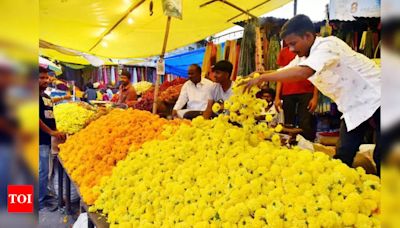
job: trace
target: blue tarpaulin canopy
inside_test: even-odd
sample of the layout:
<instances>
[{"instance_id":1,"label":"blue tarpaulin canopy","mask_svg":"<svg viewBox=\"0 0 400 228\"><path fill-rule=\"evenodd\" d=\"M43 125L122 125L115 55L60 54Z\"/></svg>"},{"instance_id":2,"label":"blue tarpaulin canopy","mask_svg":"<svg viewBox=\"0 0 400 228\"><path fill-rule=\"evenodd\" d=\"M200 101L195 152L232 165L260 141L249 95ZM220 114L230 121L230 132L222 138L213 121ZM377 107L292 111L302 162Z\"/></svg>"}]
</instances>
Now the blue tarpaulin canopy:
<instances>
[{"instance_id":1,"label":"blue tarpaulin canopy","mask_svg":"<svg viewBox=\"0 0 400 228\"><path fill-rule=\"evenodd\" d=\"M203 60L205 51L205 47L192 51L188 52L179 54L165 58L165 73L167 74L171 74L187 78L189 76L187 75L188 67L192 64L198 64L201 68Z\"/></svg>"}]
</instances>

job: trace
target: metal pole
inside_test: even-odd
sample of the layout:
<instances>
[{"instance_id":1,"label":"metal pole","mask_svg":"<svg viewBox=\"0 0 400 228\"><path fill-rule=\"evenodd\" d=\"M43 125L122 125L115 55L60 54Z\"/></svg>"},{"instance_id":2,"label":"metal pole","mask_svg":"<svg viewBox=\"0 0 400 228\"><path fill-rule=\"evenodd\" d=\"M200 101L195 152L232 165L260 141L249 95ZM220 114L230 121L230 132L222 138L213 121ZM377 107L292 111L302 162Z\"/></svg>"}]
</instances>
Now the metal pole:
<instances>
[{"instance_id":1,"label":"metal pole","mask_svg":"<svg viewBox=\"0 0 400 228\"><path fill-rule=\"evenodd\" d=\"M234 8L248 15L253 18L256 18L257 20L258 17L241 8L234 4L233 4L230 2L226 0L218 0L221 2Z\"/></svg>"},{"instance_id":2,"label":"metal pole","mask_svg":"<svg viewBox=\"0 0 400 228\"><path fill-rule=\"evenodd\" d=\"M210 4L218 1L219 2L223 3L236 9L244 14L245 14L253 18L258 18L258 17L254 15L249 12L251 10L245 10L230 2L226 0L212 0L210 1L209 1L200 5L199 7L201 8ZM256 8L259 6L254 7ZM266 2L262 3L263 4Z\"/></svg>"},{"instance_id":3,"label":"metal pole","mask_svg":"<svg viewBox=\"0 0 400 228\"><path fill-rule=\"evenodd\" d=\"M271 0L267 0L249 9L248 12L250 12L250 11L255 9L265 4ZM244 14L243 12L233 17L226 21L229 22L239 17Z\"/></svg>"},{"instance_id":4,"label":"metal pole","mask_svg":"<svg viewBox=\"0 0 400 228\"><path fill-rule=\"evenodd\" d=\"M297 14L297 4L298 0L294 0L294 16L298 15Z\"/></svg>"},{"instance_id":5,"label":"metal pole","mask_svg":"<svg viewBox=\"0 0 400 228\"><path fill-rule=\"evenodd\" d=\"M171 17L169 16L168 16L166 28L163 45L162 51L160 56L160 60L161 58L164 62L164 57L166 49L169 33L171 21ZM157 74L155 86L154 96L153 109L153 114L156 114L157 112L157 101L159 90L159 83L161 75L159 74Z\"/></svg>"}]
</instances>

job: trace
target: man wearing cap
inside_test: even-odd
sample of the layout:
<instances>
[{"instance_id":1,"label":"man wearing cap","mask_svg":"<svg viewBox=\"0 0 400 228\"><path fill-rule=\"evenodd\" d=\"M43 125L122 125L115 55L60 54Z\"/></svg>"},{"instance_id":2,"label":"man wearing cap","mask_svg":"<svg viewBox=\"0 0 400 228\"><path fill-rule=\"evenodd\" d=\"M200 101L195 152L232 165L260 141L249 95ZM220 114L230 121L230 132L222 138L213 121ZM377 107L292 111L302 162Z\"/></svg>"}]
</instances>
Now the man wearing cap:
<instances>
[{"instance_id":1,"label":"man wearing cap","mask_svg":"<svg viewBox=\"0 0 400 228\"><path fill-rule=\"evenodd\" d=\"M188 76L189 80L184 84L182 88L178 99L173 109L172 113L173 117L177 117L181 118L192 119L198 116L203 114L207 107L208 101L211 97L213 92L214 86L213 82L205 78L201 78L201 67L196 64L191 64L188 70ZM182 108L186 105L186 109Z\"/></svg>"},{"instance_id":2,"label":"man wearing cap","mask_svg":"<svg viewBox=\"0 0 400 228\"><path fill-rule=\"evenodd\" d=\"M210 118L212 114L212 105L216 102L223 104L223 102L227 100L231 97L232 93L233 82L231 80L231 75L233 70L233 66L229 61L223 60L218 62L212 67L214 74L216 84L211 98L208 103L207 108L204 115L205 118Z\"/></svg>"}]
</instances>

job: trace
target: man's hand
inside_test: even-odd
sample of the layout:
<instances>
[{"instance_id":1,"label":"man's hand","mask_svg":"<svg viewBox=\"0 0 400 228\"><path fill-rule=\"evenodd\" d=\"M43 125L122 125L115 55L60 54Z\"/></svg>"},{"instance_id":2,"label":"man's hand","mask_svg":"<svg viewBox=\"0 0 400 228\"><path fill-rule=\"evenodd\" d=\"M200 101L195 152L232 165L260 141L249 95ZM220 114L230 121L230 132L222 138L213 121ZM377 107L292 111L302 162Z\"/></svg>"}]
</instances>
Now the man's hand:
<instances>
[{"instance_id":1,"label":"man's hand","mask_svg":"<svg viewBox=\"0 0 400 228\"><path fill-rule=\"evenodd\" d=\"M243 91L243 93L249 92L250 91L252 87L257 86L262 86L260 85L264 82L259 78L261 77L256 77L258 78L254 78L248 81L249 82L244 82L239 85L240 86L245 85Z\"/></svg>"},{"instance_id":2,"label":"man's hand","mask_svg":"<svg viewBox=\"0 0 400 228\"><path fill-rule=\"evenodd\" d=\"M173 110L172 112L172 116L173 118L177 118L178 117L177 110Z\"/></svg>"},{"instance_id":3,"label":"man's hand","mask_svg":"<svg viewBox=\"0 0 400 228\"><path fill-rule=\"evenodd\" d=\"M318 104L318 98L313 97L309 102L308 106L307 107L309 111L310 112L314 112Z\"/></svg>"},{"instance_id":4,"label":"man's hand","mask_svg":"<svg viewBox=\"0 0 400 228\"><path fill-rule=\"evenodd\" d=\"M58 131L52 131L50 135L54 137L58 140L63 141L66 139L66 134L63 133Z\"/></svg>"},{"instance_id":5,"label":"man's hand","mask_svg":"<svg viewBox=\"0 0 400 228\"><path fill-rule=\"evenodd\" d=\"M274 101L274 104L277 111L280 112L282 109L282 103L280 97L276 97Z\"/></svg>"}]
</instances>

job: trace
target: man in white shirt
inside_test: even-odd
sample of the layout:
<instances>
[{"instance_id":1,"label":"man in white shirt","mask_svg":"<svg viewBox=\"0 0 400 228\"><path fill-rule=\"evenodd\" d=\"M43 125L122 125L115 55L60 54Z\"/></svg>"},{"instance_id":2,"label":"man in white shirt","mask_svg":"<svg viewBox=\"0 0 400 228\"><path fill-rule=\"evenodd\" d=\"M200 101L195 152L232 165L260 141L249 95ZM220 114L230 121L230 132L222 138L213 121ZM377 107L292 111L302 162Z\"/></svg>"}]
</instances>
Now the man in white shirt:
<instances>
[{"instance_id":1,"label":"man in white shirt","mask_svg":"<svg viewBox=\"0 0 400 228\"><path fill-rule=\"evenodd\" d=\"M223 105L223 102L227 100L231 97L233 92L232 91L233 83L231 80L231 75L233 70L233 66L229 61L223 60L218 62L212 67L214 74L216 84L214 90L210 99L208 102L207 108L204 115L205 118L210 118L212 115L212 107L215 102L217 102Z\"/></svg>"},{"instance_id":2,"label":"man in white shirt","mask_svg":"<svg viewBox=\"0 0 400 228\"><path fill-rule=\"evenodd\" d=\"M332 36L324 38L316 37L314 25L308 17L304 15L297 15L290 20L282 27L281 36L289 46L290 50L298 56L287 66L276 72L262 74L260 77L250 80L245 87L245 91L256 85L260 85L267 81L276 81L287 82L307 79L313 83L321 92L333 100L338 106L339 111L343 112L340 134L340 138L335 158L338 158L348 165L352 167L353 160L357 152L370 121L373 121L376 129L377 142L374 154L374 160L377 166L378 174L380 176L380 121L381 75L380 70L376 64L365 56L354 51L344 42L337 38Z\"/></svg>"},{"instance_id":3,"label":"man in white shirt","mask_svg":"<svg viewBox=\"0 0 400 228\"><path fill-rule=\"evenodd\" d=\"M212 92L214 87L214 83L207 79L201 77L201 67L193 63L188 70L188 76L189 80L184 84L182 88L178 99L173 109L172 113L173 117L186 118L191 119L197 116L202 115L207 107L208 101L212 95ZM186 105L186 109L182 108Z\"/></svg>"}]
</instances>

